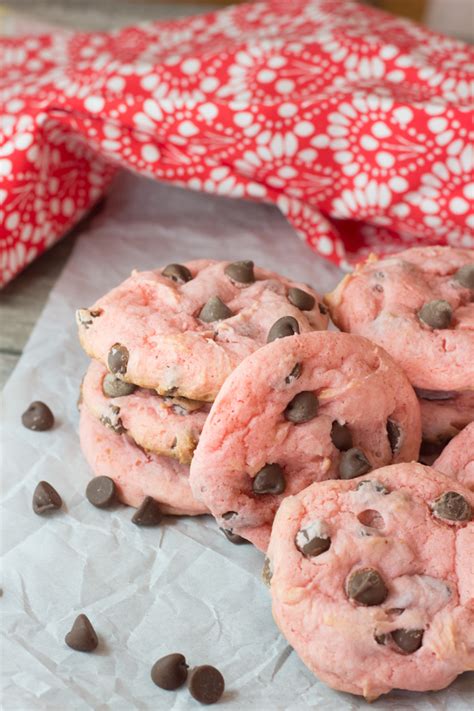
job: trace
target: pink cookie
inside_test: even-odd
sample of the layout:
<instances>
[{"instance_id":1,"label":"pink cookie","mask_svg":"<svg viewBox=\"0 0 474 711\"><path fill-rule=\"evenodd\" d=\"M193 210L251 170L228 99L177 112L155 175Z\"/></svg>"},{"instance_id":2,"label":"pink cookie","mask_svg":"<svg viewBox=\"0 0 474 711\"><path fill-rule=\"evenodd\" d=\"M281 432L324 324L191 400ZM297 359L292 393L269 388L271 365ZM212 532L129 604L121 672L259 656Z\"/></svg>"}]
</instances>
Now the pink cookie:
<instances>
[{"instance_id":1,"label":"pink cookie","mask_svg":"<svg viewBox=\"0 0 474 711\"><path fill-rule=\"evenodd\" d=\"M199 260L182 265L169 265L162 270L137 272L102 298L90 309L80 309L77 313L80 341L86 352L122 379L143 387L156 389L160 394L180 396L198 400L213 401L226 377L247 356L275 336L275 330L291 329L303 332L327 328L328 319L318 294L307 286L292 282L272 272L253 267L253 262L218 262L211 260Z\"/></svg>"},{"instance_id":2,"label":"pink cookie","mask_svg":"<svg viewBox=\"0 0 474 711\"><path fill-rule=\"evenodd\" d=\"M441 455L434 463L432 467L447 475L454 478L470 489L474 491L474 422L472 422L446 446ZM474 549L472 554L474 558Z\"/></svg>"},{"instance_id":3,"label":"pink cookie","mask_svg":"<svg viewBox=\"0 0 474 711\"><path fill-rule=\"evenodd\" d=\"M150 496L162 504L163 513L179 515L196 515L207 513L206 507L193 498L189 485L189 468L173 459L145 452L138 447L124 434L120 435L103 426L86 408L82 408L80 418L80 442L85 457L95 476L107 476L113 479L118 489L119 497L122 502L134 507L139 507L145 497Z\"/></svg>"},{"instance_id":4,"label":"pink cookie","mask_svg":"<svg viewBox=\"0 0 474 711\"><path fill-rule=\"evenodd\" d=\"M449 441L455 436L468 424L474 420L474 390L453 392L452 397L445 399L435 399L419 398L422 418L423 440L427 442L444 444ZM419 395L424 391L417 391ZM450 395L445 391L445 395Z\"/></svg>"},{"instance_id":5,"label":"pink cookie","mask_svg":"<svg viewBox=\"0 0 474 711\"><path fill-rule=\"evenodd\" d=\"M266 566L270 580L274 619L285 637L311 671L333 688L374 699L394 688L416 691L438 690L447 686L462 672L474 669L474 570L473 565L474 525L472 521L474 494L457 482L429 468L416 463L403 463L385 467L355 481L327 481L313 485L283 502L275 517Z\"/></svg>"},{"instance_id":6,"label":"pink cookie","mask_svg":"<svg viewBox=\"0 0 474 711\"><path fill-rule=\"evenodd\" d=\"M335 291L325 297L334 321L342 330L364 336L383 346L404 369L413 385L422 388L437 390L466 390L474 388L474 250L445 247L425 247L411 249L381 260L372 256L353 273L345 277Z\"/></svg>"},{"instance_id":7,"label":"pink cookie","mask_svg":"<svg viewBox=\"0 0 474 711\"><path fill-rule=\"evenodd\" d=\"M231 529L265 551L267 547L274 515L284 497L298 492L313 482L333 478L351 478L388 463L417 459L421 434L419 406L414 392L403 372L381 348L361 337L331 332L318 332L280 339L264 347L245 360L225 382L206 421L191 466L191 485L196 498L201 498L223 528Z\"/></svg>"},{"instance_id":8,"label":"pink cookie","mask_svg":"<svg viewBox=\"0 0 474 711\"><path fill-rule=\"evenodd\" d=\"M208 403L185 400L184 398L163 398L154 391L139 388L117 379L105 369L103 365L96 361L92 361L82 384L83 401L88 410L105 425L117 433L126 432L138 444L147 450L177 459L184 464L190 462L210 407ZM107 393L119 393L118 397L110 397Z\"/></svg>"}]
</instances>

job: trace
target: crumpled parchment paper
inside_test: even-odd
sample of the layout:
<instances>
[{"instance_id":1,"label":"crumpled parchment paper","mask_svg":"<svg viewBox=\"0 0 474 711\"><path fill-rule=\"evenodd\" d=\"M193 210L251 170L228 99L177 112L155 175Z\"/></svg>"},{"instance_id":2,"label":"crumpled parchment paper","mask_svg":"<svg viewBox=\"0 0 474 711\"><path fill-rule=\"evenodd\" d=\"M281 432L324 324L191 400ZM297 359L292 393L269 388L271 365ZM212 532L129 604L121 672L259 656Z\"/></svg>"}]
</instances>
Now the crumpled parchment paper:
<instances>
[{"instance_id":1,"label":"crumpled parchment paper","mask_svg":"<svg viewBox=\"0 0 474 711\"><path fill-rule=\"evenodd\" d=\"M157 658L174 651L184 652L190 665L212 663L224 673L227 690L217 708L247 711L325 709L336 711L365 708L364 700L333 691L313 677L279 633L272 619L269 593L261 581L262 554L250 546L234 546L226 541L210 518L168 518L161 527L145 530L130 523L132 511L124 506L112 512L94 509L83 495L90 473L80 451L77 434L78 416L76 405L80 380L88 362L77 342L74 309L91 304L97 297L125 278L134 267L142 269L204 256L234 259L251 258L261 265L312 284L321 291L331 288L342 276L336 268L316 256L291 234L292 229L274 207L195 194L125 174L116 182L103 215L81 236L3 393L1 539L3 557L1 583L3 709L27 711L39 709L113 711L137 709L199 709L185 687L176 693L161 691L150 680L150 668ZM474 674L464 674L447 691L425 694L395 692L371 705L371 709L463 711L471 707ZM88 614L102 642L94 654L82 654L68 649L63 640L77 613ZM37 517L30 508L35 484L43 478L53 484L64 498L64 510L50 517ZM52 432L28 432L20 423L21 412L36 398L49 403L58 421Z\"/></svg>"}]
</instances>

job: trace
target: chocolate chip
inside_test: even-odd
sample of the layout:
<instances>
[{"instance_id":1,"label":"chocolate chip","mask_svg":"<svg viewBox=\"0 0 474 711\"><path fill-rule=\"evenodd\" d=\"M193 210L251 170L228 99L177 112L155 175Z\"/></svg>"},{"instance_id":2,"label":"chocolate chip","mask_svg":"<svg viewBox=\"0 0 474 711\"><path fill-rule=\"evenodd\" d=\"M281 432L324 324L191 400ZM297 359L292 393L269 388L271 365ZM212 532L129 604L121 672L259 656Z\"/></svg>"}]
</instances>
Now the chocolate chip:
<instances>
[{"instance_id":1,"label":"chocolate chip","mask_svg":"<svg viewBox=\"0 0 474 711\"><path fill-rule=\"evenodd\" d=\"M452 316L452 309L449 303L444 300L434 300L425 304L418 313L419 319L434 329L445 329L450 327Z\"/></svg>"},{"instance_id":2,"label":"chocolate chip","mask_svg":"<svg viewBox=\"0 0 474 711\"><path fill-rule=\"evenodd\" d=\"M283 493L286 487L283 469L277 464L267 464L259 471L253 480L252 485L254 493L259 494L273 494L277 495Z\"/></svg>"},{"instance_id":3,"label":"chocolate chip","mask_svg":"<svg viewBox=\"0 0 474 711\"><path fill-rule=\"evenodd\" d=\"M346 480L358 477L369 472L372 468L364 453L359 448L352 448L343 453L340 460L339 469L340 478Z\"/></svg>"},{"instance_id":4,"label":"chocolate chip","mask_svg":"<svg viewBox=\"0 0 474 711\"><path fill-rule=\"evenodd\" d=\"M386 496L389 492L388 490L382 483L375 480L363 480L359 482L356 487L356 490L360 490L364 487L369 487L375 492Z\"/></svg>"},{"instance_id":5,"label":"chocolate chip","mask_svg":"<svg viewBox=\"0 0 474 711\"><path fill-rule=\"evenodd\" d=\"M315 298L310 294L296 287L290 287L288 291L288 299L290 303L298 308L303 311L308 311L313 309L315 305Z\"/></svg>"},{"instance_id":6,"label":"chocolate chip","mask_svg":"<svg viewBox=\"0 0 474 711\"><path fill-rule=\"evenodd\" d=\"M117 491L114 481L110 477L104 476L96 476L88 484L86 490L86 496L90 503L99 508L107 508L115 503Z\"/></svg>"},{"instance_id":7,"label":"chocolate chip","mask_svg":"<svg viewBox=\"0 0 474 711\"><path fill-rule=\"evenodd\" d=\"M27 409L22 415L22 424L27 428L34 431L45 431L51 429L54 424L54 415L48 406L44 403L40 401L36 401L31 403Z\"/></svg>"},{"instance_id":8,"label":"chocolate chip","mask_svg":"<svg viewBox=\"0 0 474 711\"><path fill-rule=\"evenodd\" d=\"M240 545L249 543L250 542L246 539L233 532L232 530L228 529L221 528L220 530L222 531L228 540L232 543L236 545Z\"/></svg>"},{"instance_id":9,"label":"chocolate chip","mask_svg":"<svg viewBox=\"0 0 474 711\"><path fill-rule=\"evenodd\" d=\"M291 316L284 316L277 320L270 329L267 338L267 344L277 339L292 336L300 333L299 325L297 320Z\"/></svg>"},{"instance_id":10,"label":"chocolate chip","mask_svg":"<svg viewBox=\"0 0 474 711\"><path fill-rule=\"evenodd\" d=\"M249 284L255 282L254 267L253 261L249 260L245 260L243 261L237 261L229 264L225 267L224 272L229 278L236 282L244 284Z\"/></svg>"},{"instance_id":11,"label":"chocolate chip","mask_svg":"<svg viewBox=\"0 0 474 711\"><path fill-rule=\"evenodd\" d=\"M150 496L146 496L140 506L131 519L134 524L138 526L153 526L158 525L161 521L163 516L158 502Z\"/></svg>"},{"instance_id":12,"label":"chocolate chip","mask_svg":"<svg viewBox=\"0 0 474 711\"><path fill-rule=\"evenodd\" d=\"M401 442L401 429L399 425L393 420L389 418L386 425L387 434L393 456L399 452Z\"/></svg>"},{"instance_id":13,"label":"chocolate chip","mask_svg":"<svg viewBox=\"0 0 474 711\"><path fill-rule=\"evenodd\" d=\"M128 383L115 377L112 373L107 373L103 379L102 384L102 390L104 395L108 397L120 397L130 395L136 390L136 386L134 384Z\"/></svg>"},{"instance_id":14,"label":"chocolate chip","mask_svg":"<svg viewBox=\"0 0 474 711\"><path fill-rule=\"evenodd\" d=\"M166 266L162 271L162 275L166 277L179 284L183 284L189 281L193 278L191 272L186 266L179 264L172 263Z\"/></svg>"},{"instance_id":15,"label":"chocolate chip","mask_svg":"<svg viewBox=\"0 0 474 711\"><path fill-rule=\"evenodd\" d=\"M100 416L100 422L105 426L113 431L118 434L123 434L126 430L123 425L122 421L119 415L120 413L120 407L113 405L109 405L107 412Z\"/></svg>"},{"instance_id":16,"label":"chocolate chip","mask_svg":"<svg viewBox=\"0 0 474 711\"><path fill-rule=\"evenodd\" d=\"M230 309L222 301L218 296L215 296L210 298L202 308L199 314L199 319L208 323L226 319L229 318L233 315Z\"/></svg>"},{"instance_id":17,"label":"chocolate chip","mask_svg":"<svg viewBox=\"0 0 474 711\"><path fill-rule=\"evenodd\" d=\"M190 413L198 410L202 408L206 403L198 400L194 400L182 397L169 397L167 396L163 398L163 404L167 407L171 407L175 413L179 415L184 416Z\"/></svg>"},{"instance_id":18,"label":"chocolate chip","mask_svg":"<svg viewBox=\"0 0 474 711\"><path fill-rule=\"evenodd\" d=\"M297 423L303 423L312 420L317 415L319 403L317 397L311 391L302 391L293 398L287 406L284 412L285 419L296 424Z\"/></svg>"},{"instance_id":19,"label":"chocolate chip","mask_svg":"<svg viewBox=\"0 0 474 711\"><path fill-rule=\"evenodd\" d=\"M238 515L239 514L235 511L229 511L222 514L222 518L225 520L229 520Z\"/></svg>"},{"instance_id":20,"label":"chocolate chip","mask_svg":"<svg viewBox=\"0 0 474 711\"><path fill-rule=\"evenodd\" d=\"M35 489L32 502L33 510L36 514L41 515L60 509L62 505L62 499L58 492L46 481L40 481Z\"/></svg>"},{"instance_id":21,"label":"chocolate chip","mask_svg":"<svg viewBox=\"0 0 474 711\"><path fill-rule=\"evenodd\" d=\"M97 318L103 313L103 309L91 309L93 310L85 309L78 309L76 312L76 321L78 325L83 327L87 330L93 323L93 319Z\"/></svg>"},{"instance_id":22,"label":"chocolate chip","mask_svg":"<svg viewBox=\"0 0 474 711\"><path fill-rule=\"evenodd\" d=\"M346 451L352 448L353 444L352 435L347 425L341 424L336 420L332 422L331 434L331 438L332 442L336 448L340 451Z\"/></svg>"},{"instance_id":23,"label":"chocolate chip","mask_svg":"<svg viewBox=\"0 0 474 711\"><path fill-rule=\"evenodd\" d=\"M76 651L89 652L95 650L98 645L98 637L90 621L86 615L80 614L76 619L70 631L66 634L65 641L68 646Z\"/></svg>"},{"instance_id":24,"label":"chocolate chip","mask_svg":"<svg viewBox=\"0 0 474 711\"><path fill-rule=\"evenodd\" d=\"M437 517L452 521L467 521L472 519L472 508L466 499L459 493L453 491L449 491L444 493L433 502L432 507L433 512Z\"/></svg>"},{"instance_id":25,"label":"chocolate chip","mask_svg":"<svg viewBox=\"0 0 474 711\"><path fill-rule=\"evenodd\" d=\"M273 576L273 572L271 562L269 558L265 556L262 572L262 580L266 586L270 587L272 578Z\"/></svg>"},{"instance_id":26,"label":"chocolate chip","mask_svg":"<svg viewBox=\"0 0 474 711\"><path fill-rule=\"evenodd\" d=\"M298 550L307 557L316 557L328 550L331 544L331 539L326 533L323 525L318 521L298 531L295 538L295 544Z\"/></svg>"},{"instance_id":27,"label":"chocolate chip","mask_svg":"<svg viewBox=\"0 0 474 711\"><path fill-rule=\"evenodd\" d=\"M287 384L291 384L291 383L299 378L301 374L302 370L302 364L300 363L296 363L289 375L285 377L285 383Z\"/></svg>"},{"instance_id":28,"label":"chocolate chip","mask_svg":"<svg viewBox=\"0 0 474 711\"><path fill-rule=\"evenodd\" d=\"M327 315L328 313L328 309L324 304L320 303L318 303L318 307L321 314L323 315Z\"/></svg>"},{"instance_id":29,"label":"chocolate chip","mask_svg":"<svg viewBox=\"0 0 474 711\"><path fill-rule=\"evenodd\" d=\"M417 397L423 399L433 401L443 401L452 399L456 398L460 394L456 391L441 391L431 390L414 387Z\"/></svg>"},{"instance_id":30,"label":"chocolate chip","mask_svg":"<svg viewBox=\"0 0 474 711\"><path fill-rule=\"evenodd\" d=\"M458 283L462 286L469 289L474 290L474 263L472 264L467 264L460 268L455 274L453 278Z\"/></svg>"},{"instance_id":31,"label":"chocolate chip","mask_svg":"<svg viewBox=\"0 0 474 711\"><path fill-rule=\"evenodd\" d=\"M169 690L175 690L182 686L186 680L188 675L188 667L184 655L177 653L172 653L161 658L155 662L151 670L151 677L153 682L162 689Z\"/></svg>"},{"instance_id":32,"label":"chocolate chip","mask_svg":"<svg viewBox=\"0 0 474 711\"><path fill-rule=\"evenodd\" d=\"M388 595L388 591L382 577L378 571L372 568L362 568L355 571L351 574L347 583L347 593L350 598L363 605L368 606L381 605Z\"/></svg>"},{"instance_id":33,"label":"chocolate chip","mask_svg":"<svg viewBox=\"0 0 474 711\"><path fill-rule=\"evenodd\" d=\"M411 654L418 650L421 647L424 631L423 629L407 629L401 628L391 632L391 637L393 641L399 649L407 654Z\"/></svg>"},{"instance_id":34,"label":"chocolate chip","mask_svg":"<svg viewBox=\"0 0 474 711\"><path fill-rule=\"evenodd\" d=\"M119 343L115 343L110 349L107 360L109 370L115 374L126 374L129 357L129 352L127 348Z\"/></svg>"},{"instance_id":35,"label":"chocolate chip","mask_svg":"<svg viewBox=\"0 0 474 711\"><path fill-rule=\"evenodd\" d=\"M388 639L389 639L389 635L382 633L383 634L374 635L375 641L380 645L384 645L386 644Z\"/></svg>"},{"instance_id":36,"label":"chocolate chip","mask_svg":"<svg viewBox=\"0 0 474 711\"><path fill-rule=\"evenodd\" d=\"M189 683L189 691L194 698L201 703L208 705L216 703L221 697L225 688L225 684L223 676L215 667L208 665L204 665L195 668L191 673Z\"/></svg>"}]
</instances>

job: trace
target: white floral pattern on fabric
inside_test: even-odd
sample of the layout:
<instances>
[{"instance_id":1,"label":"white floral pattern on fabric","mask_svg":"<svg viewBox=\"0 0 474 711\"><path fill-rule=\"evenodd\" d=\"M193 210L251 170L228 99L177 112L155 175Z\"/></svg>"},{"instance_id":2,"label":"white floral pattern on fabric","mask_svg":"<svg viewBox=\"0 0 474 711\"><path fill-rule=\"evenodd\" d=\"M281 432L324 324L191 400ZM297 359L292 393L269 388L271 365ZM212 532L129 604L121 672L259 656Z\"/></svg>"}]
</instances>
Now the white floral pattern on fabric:
<instances>
[{"instance_id":1,"label":"white floral pattern on fabric","mask_svg":"<svg viewBox=\"0 0 474 711\"><path fill-rule=\"evenodd\" d=\"M474 247L472 122L470 113L473 90L474 50L463 43L437 35L415 24L347 0L270 0L231 7L208 15L90 34L60 31L47 35L0 39L0 283L4 283L62 235L102 196L118 166L196 190L275 203L316 253L344 266L372 251L384 252L414 244L445 243Z\"/></svg>"}]
</instances>

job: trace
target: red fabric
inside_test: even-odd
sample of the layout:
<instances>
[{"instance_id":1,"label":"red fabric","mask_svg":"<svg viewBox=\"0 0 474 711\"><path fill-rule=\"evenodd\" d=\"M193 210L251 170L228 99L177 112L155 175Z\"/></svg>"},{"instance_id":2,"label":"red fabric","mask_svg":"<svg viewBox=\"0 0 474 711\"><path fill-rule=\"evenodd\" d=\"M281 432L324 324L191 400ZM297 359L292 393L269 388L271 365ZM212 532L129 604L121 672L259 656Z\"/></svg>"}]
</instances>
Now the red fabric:
<instances>
[{"instance_id":1,"label":"red fabric","mask_svg":"<svg viewBox=\"0 0 474 711\"><path fill-rule=\"evenodd\" d=\"M474 50L463 43L438 35L411 23L346 0L267 0L175 22L145 24L109 33L60 33L0 40L0 279L5 282L64 233L105 190L117 166L195 189L276 203L301 235L320 255L343 264L373 250L382 252L416 243L444 243L474 247L472 204L472 94Z\"/></svg>"}]
</instances>

